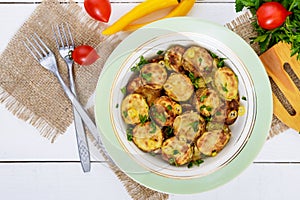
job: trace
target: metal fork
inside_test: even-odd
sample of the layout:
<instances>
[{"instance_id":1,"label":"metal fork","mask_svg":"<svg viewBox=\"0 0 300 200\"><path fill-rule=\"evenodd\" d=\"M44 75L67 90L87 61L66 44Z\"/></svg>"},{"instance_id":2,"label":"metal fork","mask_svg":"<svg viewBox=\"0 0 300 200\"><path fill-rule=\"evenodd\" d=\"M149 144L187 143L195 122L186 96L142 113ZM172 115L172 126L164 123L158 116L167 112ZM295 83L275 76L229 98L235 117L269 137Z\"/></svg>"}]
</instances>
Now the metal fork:
<instances>
[{"instance_id":1,"label":"metal fork","mask_svg":"<svg viewBox=\"0 0 300 200\"><path fill-rule=\"evenodd\" d=\"M68 71L70 83L70 88L73 94L76 96L76 92L74 79L73 74L73 61L70 56L70 53L73 51L75 47L72 35L68 24L65 24L66 26L66 30L64 24L53 26L52 25L52 29L56 43L58 49L61 56L64 60L68 68ZM86 172L90 171L90 156L88 148L87 140L84 128L83 123L79 114L73 106L74 122L77 141L80 160L84 172Z\"/></svg>"},{"instance_id":2,"label":"metal fork","mask_svg":"<svg viewBox=\"0 0 300 200\"><path fill-rule=\"evenodd\" d=\"M97 144L103 148L103 145L100 139L100 135L96 126L80 103L75 96L68 87L63 80L58 70L56 61L55 56L53 53L46 45L36 33L34 33L32 37L30 39L26 38L26 41L23 41L23 42L25 46L34 58L46 69L50 71L56 76L67 96L69 98L77 112L78 112L88 129L92 134L95 139ZM86 154L88 154L88 149L84 147L82 148L86 150Z\"/></svg>"}]
</instances>

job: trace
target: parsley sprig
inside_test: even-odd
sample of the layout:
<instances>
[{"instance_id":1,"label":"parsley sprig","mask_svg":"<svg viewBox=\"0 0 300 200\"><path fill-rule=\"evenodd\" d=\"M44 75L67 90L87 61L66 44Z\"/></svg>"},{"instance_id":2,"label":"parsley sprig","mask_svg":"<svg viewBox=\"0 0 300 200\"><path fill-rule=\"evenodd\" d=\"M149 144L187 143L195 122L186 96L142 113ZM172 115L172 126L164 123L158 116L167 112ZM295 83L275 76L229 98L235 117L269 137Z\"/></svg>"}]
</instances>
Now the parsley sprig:
<instances>
[{"instance_id":1,"label":"parsley sprig","mask_svg":"<svg viewBox=\"0 0 300 200\"><path fill-rule=\"evenodd\" d=\"M279 42L283 42L291 44L291 56L296 55L298 60L300 60L300 0L273 0L281 3L287 10L292 12L293 14L287 17L286 21L282 26L272 30L265 30L259 26L256 20L254 21L253 25L258 34L257 38L252 38L252 42L257 42L260 47L261 53L263 53L274 45ZM259 7L262 4L271 0L236 0L235 3L236 3L235 8L237 12L241 11L244 7L249 9L255 18L256 16L256 11Z\"/></svg>"}]
</instances>

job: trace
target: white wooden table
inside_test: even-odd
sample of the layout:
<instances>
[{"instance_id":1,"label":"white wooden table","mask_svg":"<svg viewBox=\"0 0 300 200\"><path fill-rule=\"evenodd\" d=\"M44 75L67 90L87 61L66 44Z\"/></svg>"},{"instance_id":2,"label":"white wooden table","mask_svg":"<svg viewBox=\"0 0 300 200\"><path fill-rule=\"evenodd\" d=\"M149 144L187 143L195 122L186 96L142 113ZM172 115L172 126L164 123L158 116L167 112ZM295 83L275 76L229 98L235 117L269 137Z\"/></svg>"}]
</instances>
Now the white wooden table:
<instances>
[{"instance_id":1,"label":"white wooden table","mask_svg":"<svg viewBox=\"0 0 300 200\"><path fill-rule=\"evenodd\" d=\"M114 174L103 161L92 161L92 172L84 174L79 163L73 124L68 130L66 134L60 137L54 144L39 135L39 132L27 123L18 119L9 112L0 103L0 199L6 200L76 200L123 199L131 199L122 184ZM261 152L250 167L232 181L214 190L199 194L186 196L180 195L170 195L170 199L208 199L212 200L235 199L253 200L266 199L278 200L287 199L295 199L299 197L300 168L300 135L295 130L289 130L267 141ZM0 0L0 52L2 52L13 35L38 5L40 1L32 0L20 0L16 1ZM190 15L196 17L208 19L221 24L229 22L237 16L234 9L234 0L198 0ZM141 1L130 0L124 1L112 0L112 14L110 23ZM81 0L78 4L83 5Z\"/></svg>"}]
</instances>

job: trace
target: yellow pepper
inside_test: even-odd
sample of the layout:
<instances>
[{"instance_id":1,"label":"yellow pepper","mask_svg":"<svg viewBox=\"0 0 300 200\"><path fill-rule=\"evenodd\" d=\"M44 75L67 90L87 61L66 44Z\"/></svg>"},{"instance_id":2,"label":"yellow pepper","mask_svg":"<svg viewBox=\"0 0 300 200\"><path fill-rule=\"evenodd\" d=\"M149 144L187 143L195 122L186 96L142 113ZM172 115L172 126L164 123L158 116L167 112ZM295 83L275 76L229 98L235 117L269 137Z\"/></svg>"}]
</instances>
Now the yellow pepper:
<instances>
[{"instance_id":1,"label":"yellow pepper","mask_svg":"<svg viewBox=\"0 0 300 200\"><path fill-rule=\"evenodd\" d=\"M110 35L122 30L125 27L136 20L149 14L155 11L178 5L180 1L178 0L145 0L145 1L141 3L135 7L110 26L103 31L102 34L106 35Z\"/></svg>"},{"instance_id":2,"label":"yellow pepper","mask_svg":"<svg viewBox=\"0 0 300 200\"><path fill-rule=\"evenodd\" d=\"M195 0L181 0L181 1L170 13L165 16L159 19L162 19L179 16L183 16L187 15L192 8L195 2ZM132 31L137 29L147 24L155 21L156 20L148 22L137 24L128 25L122 30L127 31Z\"/></svg>"}]
</instances>

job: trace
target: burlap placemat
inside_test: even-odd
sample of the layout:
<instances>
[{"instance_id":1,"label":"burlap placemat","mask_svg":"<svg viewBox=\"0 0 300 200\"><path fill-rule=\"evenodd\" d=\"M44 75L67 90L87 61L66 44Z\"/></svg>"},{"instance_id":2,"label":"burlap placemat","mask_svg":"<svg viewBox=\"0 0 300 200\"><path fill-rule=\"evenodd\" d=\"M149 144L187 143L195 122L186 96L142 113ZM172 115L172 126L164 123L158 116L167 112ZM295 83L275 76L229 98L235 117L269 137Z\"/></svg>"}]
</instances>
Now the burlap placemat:
<instances>
[{"instance_id":1,"label":"burlap placemat","mask_svg":"<svg viewBox=\"0 0 300 200\"><path fill-rule=\"evenodd\" d=\"M58 59L60 73L68 84L67 66L66 68L63 61L58 55L52 33L51 25L59 24L65 21L70 25L76 45L84 44L88 44L96 48L101 57L95 64L87 67L80 66L75 64L74 67L75 80L79 99L83 105L93 105L89 102L95 90L96 84L104 63L111 52L120 41L116 38L108 38L101 35L101 31L105 28L105 24L92 20L75 2L67 0L44 0L36 9L16 33L0 57L0 103L2 103L17 117L31 124L38 129L43 136L49 138L52 142L56 139L58 135L63 134L73 121L72 107L57 80L51 73L44 69L29 55L22 42L27 37L36 32L55 53ZM168 199L168 195L157 192L147 188L133 181L115 166L109 163L111 168L124 184L130 196L134 199ZM244 15L226 25L226 26L238 34L248 42L255 32L252 28L249 15ZM274 117L270 133L270 137L281 132L288 128ZM93 114L93 106L91 106L90 113ZM258 48L252 45L254 49Z\"/></svg>"}]
</instances>

